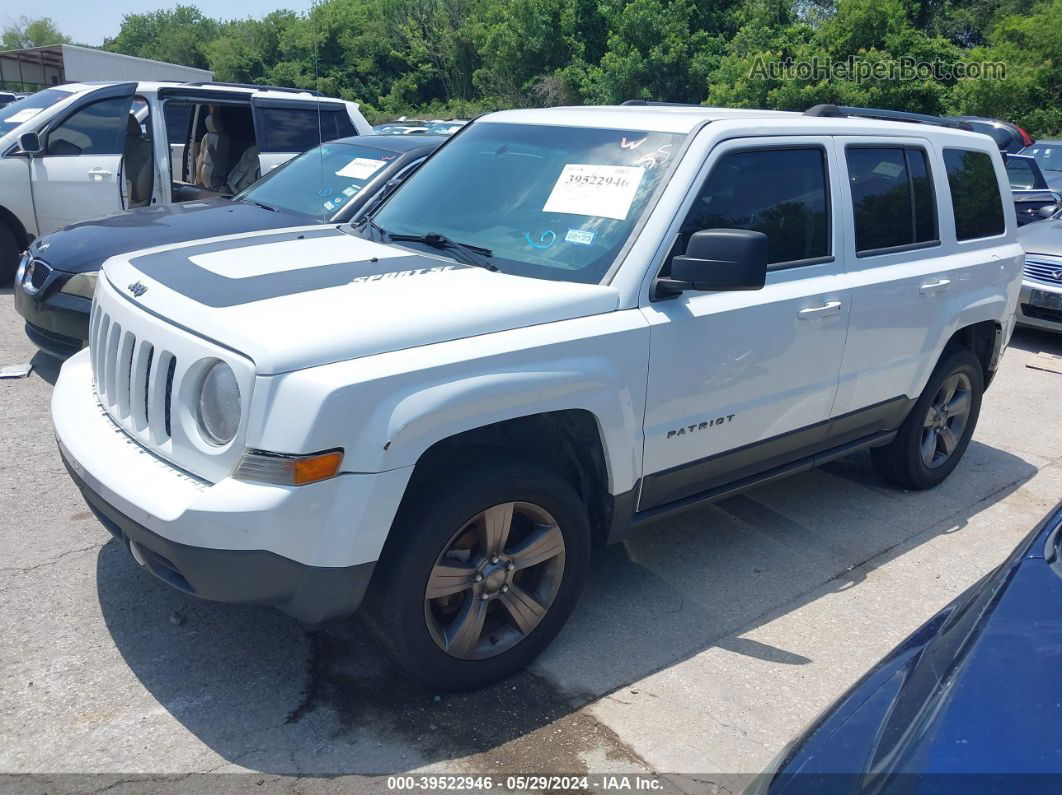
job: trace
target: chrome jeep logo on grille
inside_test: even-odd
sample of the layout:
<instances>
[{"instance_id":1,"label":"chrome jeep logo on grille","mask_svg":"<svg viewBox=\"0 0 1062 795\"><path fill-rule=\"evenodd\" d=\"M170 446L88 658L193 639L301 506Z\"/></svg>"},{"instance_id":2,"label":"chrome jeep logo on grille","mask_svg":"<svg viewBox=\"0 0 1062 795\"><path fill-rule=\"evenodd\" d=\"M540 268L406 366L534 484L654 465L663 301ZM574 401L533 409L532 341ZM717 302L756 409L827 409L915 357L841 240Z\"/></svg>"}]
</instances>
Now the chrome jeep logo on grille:
<instances>
[{"instance_id":1,"label":"chrome jeep logo on grille","mask_svg":"<svg viewBox=\"0 0 1062 795\"><path fill-rule=\"evenodd\" d=\"M128 285L127 289L131 292L134 297L139 298L146 292L148 288L140 282L138 281Z\"/></svg>"}]
</instances>

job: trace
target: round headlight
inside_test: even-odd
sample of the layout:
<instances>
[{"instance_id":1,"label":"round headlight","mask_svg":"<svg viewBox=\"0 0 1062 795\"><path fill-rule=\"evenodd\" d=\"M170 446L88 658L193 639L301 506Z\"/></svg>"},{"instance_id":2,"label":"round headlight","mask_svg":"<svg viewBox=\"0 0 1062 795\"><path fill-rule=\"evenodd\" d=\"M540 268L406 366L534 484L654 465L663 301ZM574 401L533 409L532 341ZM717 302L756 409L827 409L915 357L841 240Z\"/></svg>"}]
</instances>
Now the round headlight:
<instances>
[{"instance_id":1,"label":"round headlight","mask_svg":"<svg viewBox=\"0 0 1062 795\"><path fill-rule=\"evenodd\" d=\"M197 419L200 432L209 443L220 446L228 443L234 438L239 426L241 411L240 392L236 376L230 367L223 362L217 362L209 368L203 382L198 402Z\"/></svg>"}]
</instances>

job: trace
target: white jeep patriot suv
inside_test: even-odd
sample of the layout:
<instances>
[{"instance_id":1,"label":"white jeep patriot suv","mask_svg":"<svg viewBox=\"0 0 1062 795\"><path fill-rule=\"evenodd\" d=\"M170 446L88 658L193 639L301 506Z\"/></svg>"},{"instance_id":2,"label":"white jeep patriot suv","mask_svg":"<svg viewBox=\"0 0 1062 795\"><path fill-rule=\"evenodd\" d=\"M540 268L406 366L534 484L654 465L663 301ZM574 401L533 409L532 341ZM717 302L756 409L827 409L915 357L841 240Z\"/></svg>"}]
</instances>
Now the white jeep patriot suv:
<instances>
[{"instance_id":1,"label":"white jeep patriot suv","mask_svg":"<svg viewBox=\"0 0 1062 795\"><path fill-rule=\"evenodd\" d=\"M364 601L368 618L407 673L435 687L467 689L524 667L559 632L584 584L590 550L653 520L868 447L882 476L909 489L932 488L954 471L970 440L986 388L1013 328L1023 260L1003 161L990 137L941 127L847 117L689 107L620 106L506 111L480 118L462 129L360 225L254 233L145 250L109 259L96 289L89 347L65 363L51 407L62 456L89 503L141 566L186 593L217 600L273 605L309 623L351 613Z\"/></svg>"}]
</instances>

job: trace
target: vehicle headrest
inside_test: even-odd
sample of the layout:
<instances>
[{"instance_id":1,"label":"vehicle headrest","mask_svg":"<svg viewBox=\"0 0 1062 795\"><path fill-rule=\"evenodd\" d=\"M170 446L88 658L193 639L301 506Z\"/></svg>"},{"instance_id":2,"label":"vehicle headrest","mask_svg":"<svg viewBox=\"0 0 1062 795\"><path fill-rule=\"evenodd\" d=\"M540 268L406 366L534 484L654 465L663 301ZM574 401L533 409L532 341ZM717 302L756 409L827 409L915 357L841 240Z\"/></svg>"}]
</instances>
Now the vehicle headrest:
<instances>
[{"instance_id":1,"label":"vehicle headrest","mask_svg":"<svg viewBox=\"0 0 1062 795\"><path fill-rule=\"evenodd\" d=\"M224 132L224 126L220 118L214 114L208 114L205 119L205 125L208 132L213 133L220 133Z\"/></svg>"}]
</instances>

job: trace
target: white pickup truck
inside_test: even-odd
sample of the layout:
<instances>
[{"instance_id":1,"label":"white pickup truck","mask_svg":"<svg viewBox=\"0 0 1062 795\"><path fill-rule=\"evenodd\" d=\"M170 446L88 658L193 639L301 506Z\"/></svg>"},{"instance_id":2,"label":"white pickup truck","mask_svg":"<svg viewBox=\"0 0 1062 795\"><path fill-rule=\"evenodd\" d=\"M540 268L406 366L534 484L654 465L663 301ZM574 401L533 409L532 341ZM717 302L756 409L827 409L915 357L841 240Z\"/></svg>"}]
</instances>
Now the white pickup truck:
<instances>
[{"instance_id":1,"label":"white pickup truck","mask_svg":"<svg viewBox=\"0 0 1062 795\"><path fill-rule=\"evenodd\" d=\"M183 591L208 599L273 605L309 623L349 614L361 605L406 672L436 688L469 688L507 675L527 664L561 630L586 579L591 550L652 521L867 447L883 477L910 489L931 488L954 471L974 432L982 397L1012 332L1023 259L1003 161L989 137L935 126L826 115L687 107L623 106L506 111L477 119L455 135L359 226L245 234L124 254L107 261L94 298L89 347L65 363L54 392L52 414L62 457L91 506L142 567Z\"/></svg>"},{"instance_id":2,"label":"white pickup truck","mask_svg":"<svg viewBox=\"0 0 1062 795\"><path fill-rule=\"evenodd\" d=\"M76 222L127 209L179 202L239 192L256 178L324 140L372 132L355 103L321 97L315 91L223 83L189 83L127 82L67 84L48 88L0 109L0 286L9 286L21 251L25 250L32 239Z\"/></svg>"}]
</instances>

